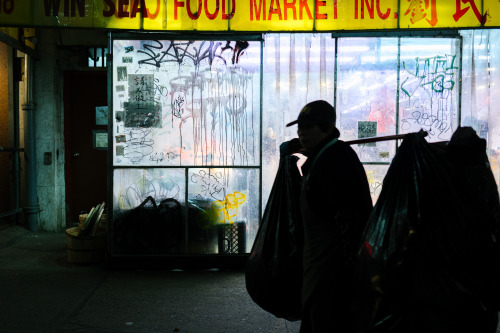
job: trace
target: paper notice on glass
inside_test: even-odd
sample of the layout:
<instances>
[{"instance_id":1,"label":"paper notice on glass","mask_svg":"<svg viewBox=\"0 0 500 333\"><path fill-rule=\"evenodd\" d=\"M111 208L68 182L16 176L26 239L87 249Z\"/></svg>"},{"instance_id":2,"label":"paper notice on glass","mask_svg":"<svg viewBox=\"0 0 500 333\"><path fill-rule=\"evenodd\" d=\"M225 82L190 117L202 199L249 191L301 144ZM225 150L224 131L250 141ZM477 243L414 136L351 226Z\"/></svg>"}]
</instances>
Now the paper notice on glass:
<instances>
[{"instance_id":1,"label":"paper notice on glass","mask_svg":"<svg viewBox=\"0 0 500 333\"><path fill-rule=\"evenodd\" d=\"M377 122L373 121L358 121L358 139L373 137L377 137ZM376 143L372 142L374 143L367 143L363 145L367 146L376 146Z\"/></svg>"}]
</instances>

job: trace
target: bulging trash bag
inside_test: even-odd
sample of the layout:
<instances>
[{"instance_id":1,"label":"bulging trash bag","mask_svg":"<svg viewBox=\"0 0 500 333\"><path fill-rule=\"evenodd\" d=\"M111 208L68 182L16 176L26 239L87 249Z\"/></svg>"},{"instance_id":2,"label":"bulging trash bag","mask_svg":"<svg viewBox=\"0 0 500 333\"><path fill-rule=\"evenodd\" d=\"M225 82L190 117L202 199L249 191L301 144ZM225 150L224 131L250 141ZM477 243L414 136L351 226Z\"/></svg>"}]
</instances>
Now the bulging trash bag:
<instances>
[{"instance_id":1,"label":"bulging trash bag","mask_svg":"<svg viewBox=\"0 0 500 333\"><path fill-rule=\"evenodd\" d=\"M498 299L498 233L500 218L498 190L486 156L486 143L470 128L459 128L446 146L439 147L426 141L421 133L410 134L405 137L394 158L384 179L382 191L367 224L364 235L364 243L360 252L365 276L380 299L372 304L378 304L377 314L372 314L373 323L380 319L397 316L398 312L405 311L405 304L432 304L439 307L467 305L480 302L486 306L494 306Z\"/></svg>"},{"instance_id":2,"label":"bulging trash bag","mask_svg":"<svg viewBox=\"0 0 500 333\"><path fill-rule=\"evenodd\" d=\"M296 165L298 158L292 155L285 155L280 158L279 167L261 223L246 266L246 288L253 301L263 309L278 317L293 321L300 320L302 277L302 265L303 231L300 213L300 186L301 182L299 171Z\"/></svg>"}]
</instances>

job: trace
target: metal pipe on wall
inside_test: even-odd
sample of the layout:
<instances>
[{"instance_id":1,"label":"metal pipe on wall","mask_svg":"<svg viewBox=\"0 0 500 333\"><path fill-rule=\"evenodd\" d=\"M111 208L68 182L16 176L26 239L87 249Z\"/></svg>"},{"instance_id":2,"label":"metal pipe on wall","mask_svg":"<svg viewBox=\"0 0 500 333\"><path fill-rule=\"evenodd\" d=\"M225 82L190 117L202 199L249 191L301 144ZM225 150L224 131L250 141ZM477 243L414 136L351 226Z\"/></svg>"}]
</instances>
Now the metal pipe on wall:
<instances>
[{"instance_id":1,"label":"metal pipe on wall","mask_svg":"<svg viewBox=\"0 0 500 333\"><path fill-rule=\"evenodd\" d=\"M25 113L25 148L25 153L26 187L27 196L24 211L28 228L32 231L38 231L39 217L39 211L37 189L37 171L36 148L35 113L35 107L33 101L33 76L34 72L33 67L33 60L30 56L26 55L25 67L26 103L22 105L22 108Z\"/></svg>"},{"instance_id":2,"label":"metal pipe on wall","mask_svg":"<svg viewBox=\"0 0 500 333\"><path fill-rule=\"evenodd\" d=\"M16 211L16 222L19 222L21 209L20 196L21 191L20 174L20 152L16 149L21 149L20 136L20 125L19 102L19 78L14 79L14 73L9 73L9 82L12 82L13 112L13 135L14 147L16 151L12 153L13 159L12 167L13 175L13 189L11 192L11 197L14 203L11 207ZM9 63L16 61L17 50L10 48Z\"/></svg>"}]
</instances>

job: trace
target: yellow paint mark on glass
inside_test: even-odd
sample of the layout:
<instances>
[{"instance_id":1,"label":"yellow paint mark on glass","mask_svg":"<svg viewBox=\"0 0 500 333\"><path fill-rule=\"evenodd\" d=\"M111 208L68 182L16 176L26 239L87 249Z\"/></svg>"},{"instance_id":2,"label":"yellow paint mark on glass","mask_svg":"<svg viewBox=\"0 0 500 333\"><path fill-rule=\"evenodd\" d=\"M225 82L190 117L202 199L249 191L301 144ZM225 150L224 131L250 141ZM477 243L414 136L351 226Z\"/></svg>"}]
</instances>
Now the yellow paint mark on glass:
<instances>
[{"instance_id":1,"label":"yellow paint mark on glass","mask_svg":"<svg viewBox=\"0 0 500 333\"><path fill-rule=\"evenodd\" d=\"M233 194L227 194L224 201L217 200L212 203L212 216L214 223L234 223L234 219L237 215L239 211L240 206L246 201L246 197L243 193L235 191Z\"/></svg>"}]
</instances>

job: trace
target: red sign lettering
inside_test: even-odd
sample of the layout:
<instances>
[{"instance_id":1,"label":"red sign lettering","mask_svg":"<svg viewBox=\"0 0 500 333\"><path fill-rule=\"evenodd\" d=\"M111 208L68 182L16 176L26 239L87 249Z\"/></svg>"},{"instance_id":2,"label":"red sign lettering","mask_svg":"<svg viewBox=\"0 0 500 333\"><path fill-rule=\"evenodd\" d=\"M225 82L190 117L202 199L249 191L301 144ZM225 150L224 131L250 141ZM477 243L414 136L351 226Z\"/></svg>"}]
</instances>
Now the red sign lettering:
<instances>
[{"instance_id":1,"label":"red sign lettering","mask_svg":"<svg viewBox=\"0 0 500 333\"><path fill-rule=\"evenodd\" d=\"M147 17L153 20L156 19L159 14L160 10L160 4L161 0L157 0L156 9L156 10L153 14L145 5L144 8L146 8L147 13Z\"/></svg>"},{"instance_id":2,"label":"red sign lettering","mask_svg":"<svg viewBox=\"0 0 500 333\"><path fill-rule=\"evenodd\" d=\"M297 20L297 0L282 0L283 8L279 0L270 0L269 9L266 5L266 0L250 0L250 20L253 21L255 16L255 20L261 20L261 15L263 20L271 20L273 15L278 15L279 20L288 19L288 13L291 9L293 20ZM302 20L304 11L305 11L309 19L313 18L307 2L309 0L298 0L299 2L298 6L299 16L299 20ZM315 0L316 2L316 10L315 15L317 19L326 19L328 15L319 13L318 6L326 6L326 1ZM269 13L267 17L265 12Z\"/></svg>"},{"instance_id":3,"label":"red sign lettering","mask_svg":"<svg viewBox=\"0 0 500 333\"><path fill-rule=\"evenodd\" d=\"M131 9L129 13L129 0L118 0L118 6L115 0L104 0L104 4L108 7L103 10L103 17L109 17L114 15L118 18L122 18L126 17L135 18L139 12L141 17L152 19L155 19L158 15L160 11L160 1L162 0L157 0L157 6L155 12L153 13L148 9L146 5L145 0L132 0Z\"/></svg>"},{"instance_id":4,"label":"red sign lettering","mask_svg":"<svg viewBox=\"0 0 500 333\"><path fill-rule=\"evenodd\" d=\"M2 12L6 14L10 14L13 12L14 8L14 0L4 0L2 1L0 0L0 14L2 14Z\"/></svg>"},{"instance_id":5,"label":"red sign lettering","mask_svg":"<svg viewBox=\"0 0 500 333\"><path fill-rule=\"evenodd\" d=\"M208 8L207 1L209 0L205 0L204 3L205 13L207 17L211 20L215 19L217 17L219 10L219 0L216 0L216 6L215 11L214 13L210 13ZM223 1L224 4L225 2L225 0L221 0Z\"/></svg>"},{"instance_id":6,"label":"red sign lettering","mask_svg":"<svg viewBox=\"0 0 500 333\"><path fill-rule=\"evenodd\" d=\"M375 17L375 8L377 11L377 16L381 19L386 19L389 17L391 10L389 7L384 14L381 10L380 7L380 0L371 0L371 4L368 0L360 0L361 1L361 6L360 15L361 19L364 19L365 9L365 4L367 9L370 19L374 19ZM355 13L354 18L358 20L358 11L359 7L358 2L359 0L355 0ZM418 0L416 1L420 1L422 0Z\"/></svg>"},{"instance_id":7,"label":"red sign lettering","mask_svg":"<svg viewBox=\"0 0 500 333\"><path fill-rule=\"evenodd\" d=\"M85 0L71 0L71 5L68 0L64 0L63 6L63 10L64 16L69 17L76 17L76 11L78 8L78 13L80 17L85 17ZM61 0L44 0L44 8L45 16L57 16L59 15ZM10 10L9 14L13 10L13 0L4 0L3 5L4 13ZM12 5L8 10L6 7L7 3Z\"/></svg>"},{"instance_id":8,"label":"red sign lettering","mask_svg":"<svg viewBox=\"0 0 500 333\"><path fill-rule=\"evenodd\" d=\"M283 20L282 15L279 0L271 0L269 11L268 21L269 20L271 20L273 14L277 14L279 18L279 20ZM277 8L273 8L276 1L276 4Z\"/></svg>"},{"instance_id":9,"label":"red sign lettering","mask_svg":"<svg viewBox=\"0 0 500 333\"><path fill-rule=\"evenodd\" d=\"M476 17L483 26L486 22L487 17L487 13L486 13L482 16L477 7L474 0L456 0L456 12L453 16L454 19L457 23L461 17L471 8L472 8L474 13ZM469 3L471 7L461 8L461 2L465 4Z\"/></svg>"},{"instance_id":10,"label":"red sign lettering","mask_svg":"<svg viewBox=\"0 0 500 333\"><path fill-rule=\"evenodd\" d=\"M177 8L180 7L184 7L184 2L176 0L174 0L174 19L177 20L178 18Z\"/></svg>"},{"instance_id":11,"label":"red sign lettering","mask_svg":"<svg viewBox=\"0 0 500 333\"><path fill-rule=\"evenodd\" d=\"M293 13L293 20L296 20L297 18L296 14L296 10L295 6L296 0L292 0L291 4L290 2L289 4L287 0L284 0L284 19L286 20L288 19L287 14L288 9L291 9Z\"/></svg>"},{"instance_id":12,"label":"red sign lettering","mask_svg":"<svg viewBox=\"0 0 500 333\"><path fill-rule=\"evenodd\" d=\"M136 17L137 13L140 12L141 17L148 17L148 14L146 10L146 6L144 0L138 0L140 1L135 1L130 16L131 18ZM140 8L139 6L140 3Z\"/></svg>"},{"instance_id":13,"label":"red sign lettering","mask_svg":"<svg viewBox=\"0 0 500 333\"><path fill-rule=\"evenodd\" d=\"M309 19L312 19L312 16L309 8L307 2L307 0L299 0L299 11L300 9L299 15L299 19L302 20L303 18L303 9L305 8L306 11Z\"/></svg>"},{"instance_id":14,"label":"red sign lettering","mask_svg":"<svg viewBox=\"0 0 500 333\"><path fill-rule=\"evenodd\" d=\"M105 17L109 17L113 15L114 15L116 9L115 7L115 3L111 0L104 0L104 3L110 8L106 10L103 10L103 16Z\"/></svg>"},{"instance_id":15,"label":"red sign lettering","mask_svg":"<svg viewBox=\"0 0 500 333\"><path fill-rule=\"evenodd\" d=\"M198 20L202 13L205 13L205 15L208 19L212 20L216 19L219 13L219 7L220 1L222 2L222 19L230 19L234 16L236 4L236 0L232 0L232 6L231 13L228 14L226 11L226 0L221 0L216 0L216 6L214 14L209 12L208 5L208 0L197 0L197 2L197 8L195 12L191 6L191 1L196 1L196 0L184 0L186 1L178 0L174 0L174 19L177 20L178 18L178 8L185 7L188 15L191 20ZM203 11L203 5L205 6Z\"/></svg>"},{"instance_id":16,"label":"red sign lettering","mask_svg":"<svg viewBox=\"0 0 500 333\"><path fill-rule=\"evenodd\" d=\"M226 0L225 0L223 1L222 2L222 19L230 19L234 16L236 4L236 0L232 0L232 9L230 14L228 14L227 15L225 6L226 4Z\"/></svg>"},{"instance_id":17,"label":"red sign lettering","mask_svg":"<svg viewBox=\"0 0 500 333\"><path fill-rule=\"evenodd\" d=\"M315 13L316 19L327 19L327 14L320 14L319 11L319 7L322 6L326 6L326 1L322 1L316 0L316 8Z\"/></svg>"},{"instance_id":18,"label":"red sign lettering","mask_svg":"<svg viewBox=\"0 0 500 333\"><path fill-rule=\"evenodd\" d=\"M436 0L409 0L410 2L409 6L404 15L411 14L410 22L413 24L423 19L425 19L431 26L435 26L438 20L437 15ZM431 13L430 20L426 18L428 13L425 12L429 10L429 7Z\"/></svg>"},{"instance_id":19,"label":"red sign lettering","mask_svg":"<svg viewBox=\"0 0 500 333\"><path fill-rule=\"evenodd\" d=\"M253 21L254 19L254 12L255 10L255 14L256 20L260 20L261 15L264 11L266 6L266 0L258 0L259 1L259 5L257 9L257 0L251 0L250 1L250 20ZM263 20L265 20L266 19L265 14L261 16L263 16Z\"/></svg>"},{"instance_id":20,"label":"red sign lettering","mask_svg":"<svg viewBox=\"0 0 500 333\"><path fill-rule=\"evenodd\" d=\"M186 8L188 15L192 20L196 20L200 17L202 6L202 0L198 0L198 8L196 12L194 13L192 12L191 7L191 2L192 1L188 0L186 2Z\"/></svg>"},{"instance_id":21,"label":"red sign lettering","mask_svg":"<svg viewBox=\"0 0 500 333\"><path fill-rule=\"evenodd\" d=\"M130 0L119 0L118 3L118 17L128 17L129 15L128 9L129 1Z\"/></svg>"}]
</instances>

